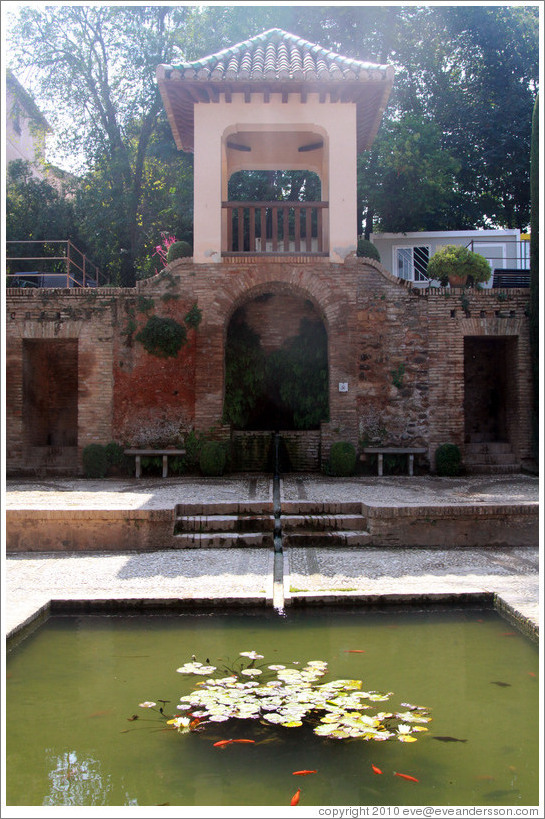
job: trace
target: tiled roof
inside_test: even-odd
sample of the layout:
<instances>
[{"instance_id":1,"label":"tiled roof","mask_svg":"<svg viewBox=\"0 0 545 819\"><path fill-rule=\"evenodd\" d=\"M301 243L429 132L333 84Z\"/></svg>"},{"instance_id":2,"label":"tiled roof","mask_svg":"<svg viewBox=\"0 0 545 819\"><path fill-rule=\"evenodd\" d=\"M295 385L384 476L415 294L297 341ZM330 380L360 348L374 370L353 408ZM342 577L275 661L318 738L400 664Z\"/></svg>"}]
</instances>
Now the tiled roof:
<instances>
[{"instance_id":1,"label":"tiled roof","mask_svg":"<svg viewBox=\"0 0 545 819\"><path fill-rule=\"evenodd\" d=\"M385 80L391 67L347 58L280 29L274 28L254 37L196 61L185 62L175 66L164 66L167 76L169 69L180 72L186 80L262 80L335 80Z\"/></svg>"},{"instance_id":2,"label":"tiled roof","mask_svg":"<svg viewBox=\"0 0 545 819\"><path fill-rule=\"evenodd\" d=\"M246 102L250 103L254 93L262 93L265 103L269 102L271 95L281 93L283 102L287 102L289 95L300 94L301 102L306 102L309 94L318 94L321 102L355 103L357 112L357 140L358 150L369 148L377 131L392 87L394 71L392 66L376 64L347 58L280 29L271 29L259 35L201 59L176 65L158 65L157 80L177 146L181 150L194 151L194 104L219 102L221 94L230 103L232 94L244 93Z\"/></svg>"}]
</instances>

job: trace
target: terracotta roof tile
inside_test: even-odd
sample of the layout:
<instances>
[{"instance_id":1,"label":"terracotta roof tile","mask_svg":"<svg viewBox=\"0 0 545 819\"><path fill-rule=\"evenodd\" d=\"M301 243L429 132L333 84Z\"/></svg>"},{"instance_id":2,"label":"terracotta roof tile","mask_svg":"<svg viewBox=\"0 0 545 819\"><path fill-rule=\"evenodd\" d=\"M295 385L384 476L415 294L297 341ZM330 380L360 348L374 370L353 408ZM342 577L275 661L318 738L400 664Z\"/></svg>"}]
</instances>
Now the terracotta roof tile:
<instances>
[{"instance_id":1,"label":"terracotta roof tile","mask_svg":"<svg viewBox=\"0 0 545 819\"><path fill-rule=\"evenodd\" d=\"M303 70L307 79L333 80L346 79L354 80L385 79L388 66L350 59L280 29L275 28L216 53L195 61L185 62L175 66L164 66L167 77L171 70L180 69L185 79L204 80L232 80L237 78L257 80L268 79L300 79Z\"/></svg>"}]
</instances>

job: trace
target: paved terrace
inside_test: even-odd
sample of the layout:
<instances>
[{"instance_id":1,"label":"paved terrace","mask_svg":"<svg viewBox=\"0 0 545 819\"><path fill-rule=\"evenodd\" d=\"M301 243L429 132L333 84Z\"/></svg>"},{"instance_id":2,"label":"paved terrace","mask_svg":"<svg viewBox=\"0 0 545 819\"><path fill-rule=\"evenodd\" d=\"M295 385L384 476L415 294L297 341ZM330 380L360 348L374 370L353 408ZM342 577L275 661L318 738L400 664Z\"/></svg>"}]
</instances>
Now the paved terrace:
<instances>
[{"instance_id":1,"label":"paved terrace","mask_svg":"<svg viewBox=\"0 0 545 819\"><path fill-rule=\"evenodd\" d=\"M20 553L8 556L5 566L4 623L7 635L14 633L41 613L48 612L50 601L173 601L190 605L269 604L273 601L274 555L270 548L220 548L145 552L106 552ZM495 594L499 608L522 623L527 631L536 633L539 622L539 549L537 544L524 547L476 548L375 548L284 548L283 586L286 605L419 600L428 602L455 595ZM273 497L271 476L247 474L215 479L192 478L99 480L32 479L8 481L5 502L6 510L107 510L172 509L177 503L269 500ZM431 477L372 477L343 479L314 475L286 474L281 483L281 500L356 501L372 506L474 506L499 505L518 507L539 504L539 479L528 475L476 476L454 479Z\"/></svg>"}]
</instances>

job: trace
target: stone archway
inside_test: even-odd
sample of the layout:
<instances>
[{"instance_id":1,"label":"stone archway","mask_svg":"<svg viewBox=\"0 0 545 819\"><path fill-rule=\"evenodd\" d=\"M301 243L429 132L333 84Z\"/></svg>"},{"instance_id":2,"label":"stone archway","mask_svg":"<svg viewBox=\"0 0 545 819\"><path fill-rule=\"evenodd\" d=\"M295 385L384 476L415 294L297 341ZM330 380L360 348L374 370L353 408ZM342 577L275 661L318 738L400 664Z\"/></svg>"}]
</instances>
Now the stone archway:
<instances>
[{"instance_id":1,"label":"stone archway","mask_svg":"<svg viewBox=\"0 0 545 819\"><path fill-rule=\"evenodd\" d=\"M327 333L323 321L311 300L285 290L272 289L249 297L234 310L228 323L225 350L225 371L224 418L237 429L250 430L278 430L319 429L321 423L329 419Z\"/></svg>"},{"instance_id":2,"label":"stone archway","mask_svg":"<svg viewBox=\"0 0 545 819\"><path fill-rule=\"evenodd\" d=\"M231 424L235 465L238 470L272 469L272 433L280 432L281 471L319 469L321 454L321 424L329 419L328 360L328 341L325 323L313 302L306 295L276 283L250 292L237 302L227 322L225 352L224 421Z\"/></svg>"}]
</instances>

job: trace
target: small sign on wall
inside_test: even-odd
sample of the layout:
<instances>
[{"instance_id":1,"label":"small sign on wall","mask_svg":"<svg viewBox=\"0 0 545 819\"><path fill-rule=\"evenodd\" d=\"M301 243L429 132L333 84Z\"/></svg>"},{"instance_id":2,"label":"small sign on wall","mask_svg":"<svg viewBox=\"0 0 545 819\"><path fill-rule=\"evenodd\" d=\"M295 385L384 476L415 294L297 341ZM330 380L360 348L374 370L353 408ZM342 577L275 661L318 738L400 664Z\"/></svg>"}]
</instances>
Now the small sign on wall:
<instances>
[{"instance_id":1,"label":"small sign on wall","mask_svg":"<svg viewBox=\"0 0 545 819\"><path fill-rule=\"evenodd\" d=\"M339 382L339 387L338 385L339 392L344 392L344 393L348 392L348 382Z\"/></svg>"}]
</instances>

